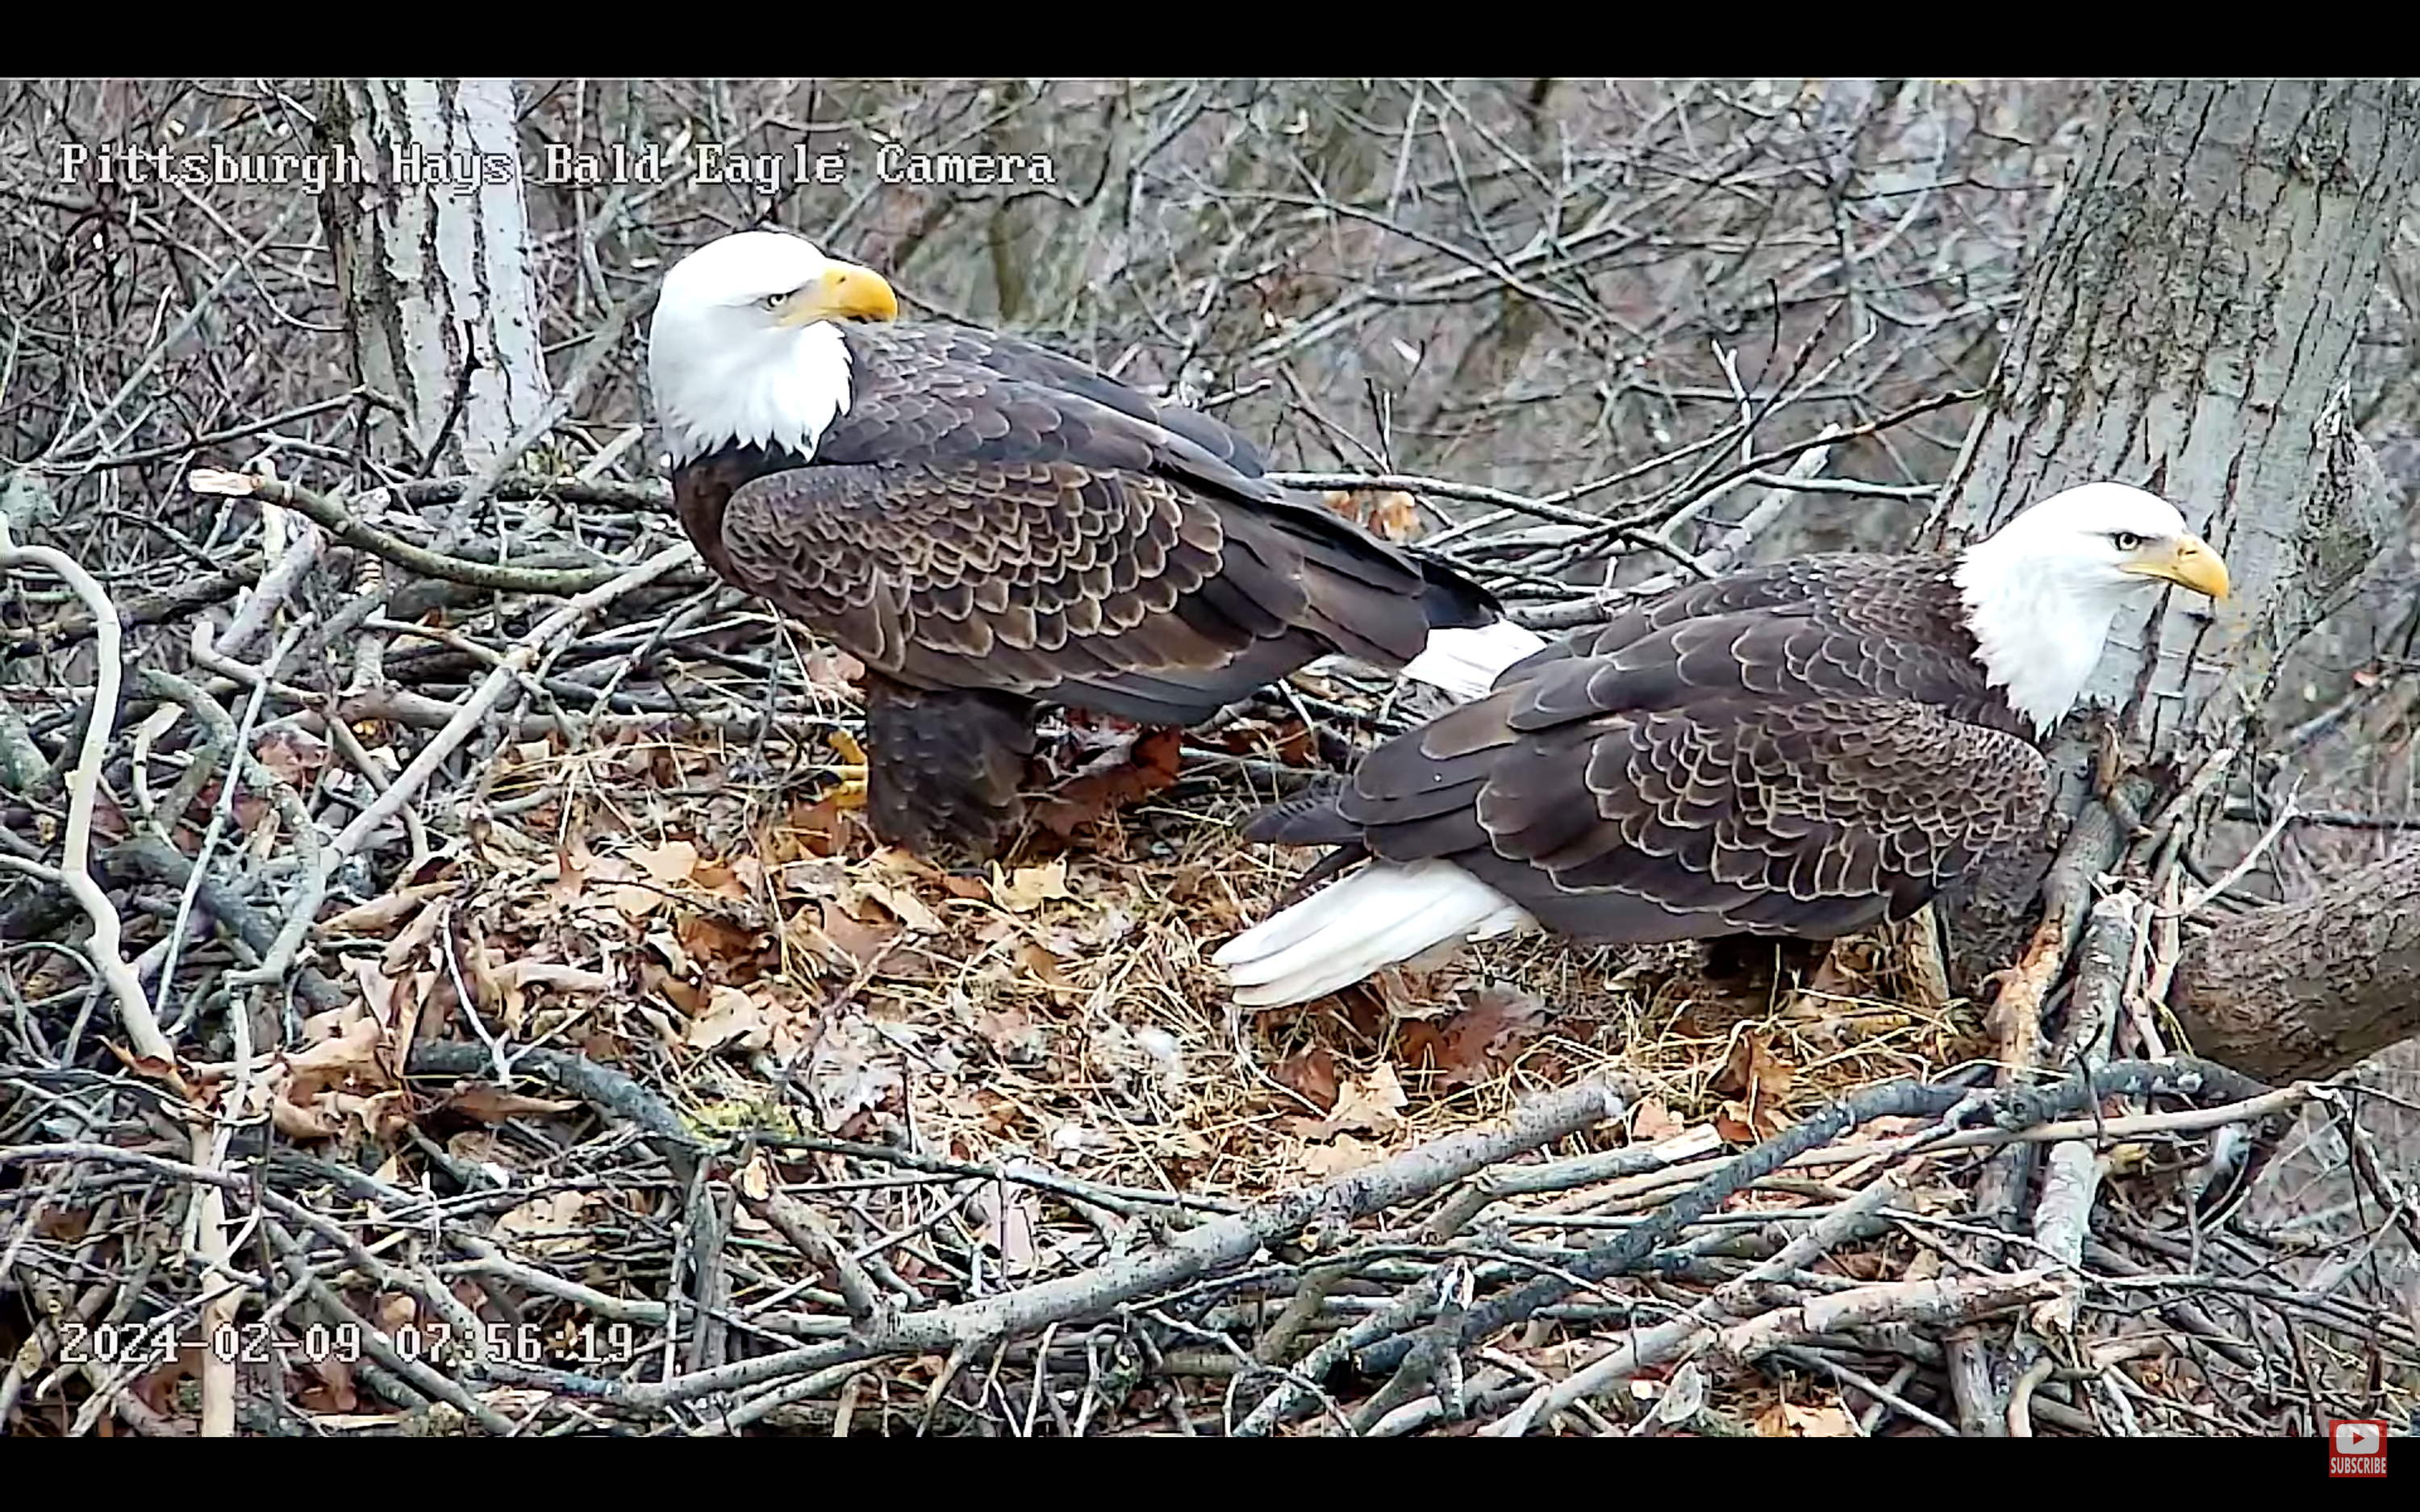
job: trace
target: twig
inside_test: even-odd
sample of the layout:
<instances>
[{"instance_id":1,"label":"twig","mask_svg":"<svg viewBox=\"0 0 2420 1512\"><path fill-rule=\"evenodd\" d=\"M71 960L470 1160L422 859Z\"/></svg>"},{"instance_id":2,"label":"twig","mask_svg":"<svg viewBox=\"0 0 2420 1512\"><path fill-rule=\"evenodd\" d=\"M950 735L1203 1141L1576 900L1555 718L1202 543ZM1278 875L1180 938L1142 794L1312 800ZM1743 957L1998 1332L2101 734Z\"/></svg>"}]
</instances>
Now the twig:
<instances>
[{"instance_id":1,"label":"twig","mask_svg":"<svg viewBox=\"0 0 2420 1512\"><path fill-rule=\"evenodd\" d=\"M70 806L57 877L93 924L87 951L115 998L120 1020L139 1057L173 1065L175 1051L159 1027L139 979L123 956L121 922L116 909L91 875L88 863L95 808L121 689L123 647L116 610L102 586L74 560L53 548L16 546L0 531L0 569L32 566L47 570L66 583L87 609L96 629L95 685L79 758L69 778Z\"/></svg>"}]
</instances>

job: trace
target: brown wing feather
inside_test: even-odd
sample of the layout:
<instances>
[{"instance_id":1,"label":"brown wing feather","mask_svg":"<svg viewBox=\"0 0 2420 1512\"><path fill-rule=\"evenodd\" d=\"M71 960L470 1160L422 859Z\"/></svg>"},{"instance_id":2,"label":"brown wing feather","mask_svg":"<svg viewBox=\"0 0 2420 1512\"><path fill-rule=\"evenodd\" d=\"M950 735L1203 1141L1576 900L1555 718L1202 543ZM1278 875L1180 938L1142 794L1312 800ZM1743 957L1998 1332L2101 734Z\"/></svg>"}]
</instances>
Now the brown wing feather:
<instances>
[{"instance_id":1,"label":"brown wing feather","mask_svg":"<svg viewBox=\"0 0 2420 1512\"><path fill-rule=\"evenodd\" d=\"M1337 652L1396 665L1419 653L1431 624L1481 624L1496 613L1492 599L1260 477L1258 458L1242 440L1209 418L1155 403L1087 368L1028 345L941 327L852 328L852 403L806 464L718 478L705 466L677 489L685 523L712 565L906 685L982 689L1053 700L1155 722L1189 724L1322 655Z\"/></svg>"},{"instance_id":2,"label":"brown wing feather","mask_svg":"<svg viewBox=\"0 0 2420 1512\"><path fill-rule=\"evenodd\" d=\"M2048 769L1973 659L1945 568L1932 559L1868 560L1864 570L1791 592L1780 575L1725 593L1712 583L1536 656L1505 678L1493 694L1378 747L1318 814L1296 811L1256 826L1256 833L1358 838L1374 856L1399 861L1448 856L1528 909L1548 927L1583 939L1637 941L1749 933L1827 938L1911 912L1992 851L2037 829L2048 807Z\"/></svg>"},{"instance_id":3,"label":"brown wing feather","mask_svg":"<svg viewBox=\"0 0 2420 1512\"><path fill-rule=\"evenodd\" d=\"M737 489L722 514L718 544L727 576L785 609L875 668L914 687L986 689L1091 706L1168 723L1193 723L1235 698L1332 649L1395 660L1416 654L1427 632L1417 594L1378 596L1310 546L1260 519L1154 476L1107 472L1059 462L811 467L774 473Z\"/></svg>"}]
</instances>

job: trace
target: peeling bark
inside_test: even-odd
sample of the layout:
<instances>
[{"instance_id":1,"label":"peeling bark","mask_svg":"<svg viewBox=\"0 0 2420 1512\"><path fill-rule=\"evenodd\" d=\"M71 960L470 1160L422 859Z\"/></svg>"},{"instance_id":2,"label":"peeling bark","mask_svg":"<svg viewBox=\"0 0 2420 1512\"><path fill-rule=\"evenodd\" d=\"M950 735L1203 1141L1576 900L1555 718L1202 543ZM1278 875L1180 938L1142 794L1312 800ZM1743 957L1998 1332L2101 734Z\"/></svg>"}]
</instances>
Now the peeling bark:
<instances>
[{"instance_id":1,"label":"peeling bark","mask_svg":"<svg viewBox=\"0 0 2420 1512\"><path fill-rule=\"evenodd\" d=\"M2187 946L2171 988L2170 1003L2197 1053L2271 1084L2332 1075L2420 1031L2420 842L2337 880L2308 900L2264 908L2221 926Z\"/></svg>"},{"instance_id":2,"label":"peeling bark","mask_svg":"<svg viewBox=\"0 0 2420 1512\"><path fill-rule=\"evenodd\" d=\"M1963 539L1985 535L2029 503L2076 483L2109 477L2150 487L2176 502L2227 559L2237 595L2224 606L2175 594L2118 624L2086 705L2115 711L2126 751L2166 780L2221 745L2260 748L2254 730L2285 654L2333 607L2395 531L2392 506L2366 483L2343 400L2360 322L2400 210L2420 177L2420 86L2396 80L2126 83L2111 86L2107 125L2084 154L2046 238L2000 369L1998 396L1951 486L1947 524ZM2015 954L2055 837L1948 901L1947 920L1965 980ZM2053 748L2065 819L2082 807L2091 747L2080 714Z\"/></svg>"},{"instance_id":3,"label":"peeling bark","mask_svg":"<svg viewBox=\"0 0 2420 1512\"><path fill-rule=\"evenodd\" d=\"M543 411L550 391L541 347L515 106L508 80L330 80L322 89L321 141L364 165L364 182L332 183L321 198L359 382L400 401L406 419L381 413L378 449L430 459L434 471L474 472Z\"/></svg>"}]
</instances>

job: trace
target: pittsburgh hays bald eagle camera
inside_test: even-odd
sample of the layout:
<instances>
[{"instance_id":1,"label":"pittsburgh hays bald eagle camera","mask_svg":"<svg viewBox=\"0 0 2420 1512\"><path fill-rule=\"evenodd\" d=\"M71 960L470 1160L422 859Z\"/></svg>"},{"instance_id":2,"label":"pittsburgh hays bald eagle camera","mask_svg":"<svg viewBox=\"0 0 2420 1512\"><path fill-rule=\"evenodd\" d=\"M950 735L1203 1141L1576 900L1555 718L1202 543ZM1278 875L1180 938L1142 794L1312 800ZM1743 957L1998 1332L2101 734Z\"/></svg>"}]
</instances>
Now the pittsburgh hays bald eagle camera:
<instances>
[{"instance_id":1,"label":"pittsburgh hays bald eagle camera","mask_svg":"<svg viewBox=\"0 0 2420 1512\"><path fill-rule=\"evenodd\" d=\"M2050 771L2037 745L2078 699L2121 607L2164 582L2224 598L2226 568L2165 501L2106 482L2055 494L1956 556L1819 555L1683 586L1505 669L1489 694L1373 748L1340 790L1264 812L1246 829L1254 840L1336 847L1309 879L1367 864L1232 940L1215 955L1248 1007L1305 1002L1441 946L1531 927L1602 944L1746 935L1827 940L1913 913L1995 850L2038 833L2050 801Z\"/></svg>"},{"instance_id":2,"label":"pittsburgh hays bald eagle camera","mask_svg":"<svg viewBox=\"0 0 2420 1512\"><path fill-rule=\"evenodd\" d=\"M879 838L931 856L988 858L1016 838L1038 703L1046 701L1157 726L1188 726L1320 656L1340 653L1389 669L1413 661L1438 631L1473 631L1498 619L1491 596L1452 572L1419 561L1266 477L1252 446L1215 418L1150 397L1073 360L1007 335L902 320L889 284L786 233L752 230L692 251L666 275L650 328L649 381L671 454L676 512L707 564L726 580L768 599L865 664L869 811Z\"/></svg>"}]
</instances>

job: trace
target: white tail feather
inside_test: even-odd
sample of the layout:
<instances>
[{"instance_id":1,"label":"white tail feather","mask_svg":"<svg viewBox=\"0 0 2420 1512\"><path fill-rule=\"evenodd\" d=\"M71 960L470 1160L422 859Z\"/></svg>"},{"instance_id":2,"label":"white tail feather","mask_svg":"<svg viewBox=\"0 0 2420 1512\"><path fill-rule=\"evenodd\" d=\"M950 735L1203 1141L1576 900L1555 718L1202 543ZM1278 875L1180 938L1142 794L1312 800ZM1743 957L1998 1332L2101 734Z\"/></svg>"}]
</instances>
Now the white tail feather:
<instances>
[{"instance_id":1,"label":"white tail feather","mask_svg":"<svg viewBox=\"0 0 2420 1512\"><path fill-rule=\"evenodd\" d=\"M1403 676L1438 687L1459 702L1473 702L1487 695L1500 672L1547 644L1545 639L1505 619L1480 627L1433 629L1422 652L1403 669Z\"/></svg>"},{"instance_id":2,"label":"white tail feather","mask_svg":"<svg viewBox=\"0 0 2420 1512\"><path fill-rule=\"evenodd\" d=\"M1228 941L1212 959L1228 973L1237 1003L1249 1007L1273 1007L1308 1001L1360 980L1382 967L1415 958L1434 949L1535 926L1535 919L1508 898L1449 861L1434 859L1404 865L1375 861Z\"/></svg>"}]
</instances>

